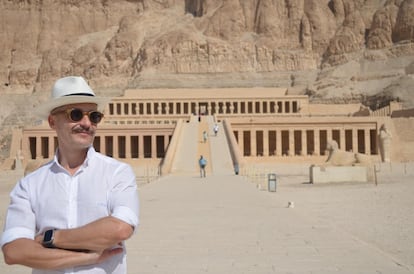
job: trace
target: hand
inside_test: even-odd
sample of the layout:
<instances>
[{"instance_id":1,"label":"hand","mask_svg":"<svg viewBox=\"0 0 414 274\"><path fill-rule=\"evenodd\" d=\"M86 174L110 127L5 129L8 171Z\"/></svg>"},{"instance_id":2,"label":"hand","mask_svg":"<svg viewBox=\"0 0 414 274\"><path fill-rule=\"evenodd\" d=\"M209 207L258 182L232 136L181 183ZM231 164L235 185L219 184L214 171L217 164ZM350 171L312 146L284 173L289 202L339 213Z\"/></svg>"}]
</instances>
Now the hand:
<instances>
[{"instance_id":1,"label":"hand","mask_svg":"<svg viewBox=\"0 0 414 274\"><path fill-rule=\"evenodd\" d=\"M92 263L100 263L105 261L111 257L121 253L123 252L123 248L121 247L117 248L103 250L102 252L90 252L91 255L94 256L94 262Z\"/></svg>"}]
</instances>

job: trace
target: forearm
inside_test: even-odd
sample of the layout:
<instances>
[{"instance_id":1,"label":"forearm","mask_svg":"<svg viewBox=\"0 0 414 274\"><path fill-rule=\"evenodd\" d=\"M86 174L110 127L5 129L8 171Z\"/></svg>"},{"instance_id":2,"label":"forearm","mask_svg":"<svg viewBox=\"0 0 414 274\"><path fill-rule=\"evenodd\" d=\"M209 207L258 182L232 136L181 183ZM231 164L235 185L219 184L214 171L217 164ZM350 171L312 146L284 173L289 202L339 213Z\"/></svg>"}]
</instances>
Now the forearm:
<instances>
[{"instance_id":1,"label":"forearm","mask_svg":"<svg viewBox=\"0 0 414 274\"><path fill-rule=\"evenodd\" d=\"M18 264L37 269L62 269L77 266L94 264L100 260L100 254L94 253L75 252L61 249L52 249L43 247L41 244L33 240L27 239L18 239L3 246L4 261L8 264Z\"/></svg>"},{"instance_id":2,"label":"forearm","mask_svg":"<svg viewBox=\"0 0 414 274\"><path fill-rule=\"evenodd\" d=\"M99 251L112 247L129 238L133 232L133 227L126 223L114 217L107 217L100 219L81 227L73 229L69 229L57 230L55 233L54 245L59 248L68 249L81 249Z\"/></svg>"}]
</instances>

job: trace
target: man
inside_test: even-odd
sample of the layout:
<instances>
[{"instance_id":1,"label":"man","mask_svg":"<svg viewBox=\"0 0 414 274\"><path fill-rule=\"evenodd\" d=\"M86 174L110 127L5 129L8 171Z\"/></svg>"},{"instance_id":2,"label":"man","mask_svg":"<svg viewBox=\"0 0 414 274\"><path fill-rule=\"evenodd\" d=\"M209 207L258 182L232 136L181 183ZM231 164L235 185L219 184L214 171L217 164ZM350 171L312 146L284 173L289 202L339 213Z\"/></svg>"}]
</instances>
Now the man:
<instances>
[{"instance_id":1,"label":"man","mask_svg":"<svg viewBox=\"0 0 414 274\"><path fill-rule=\"evenodd\" d=\"M48 119L49 126L57 132L58 146L54 159L21 179L10 194L11 200L8 210L1 245L6 263L23 265L33 268L32 274L61 273L86 273L90 274L107 273L126 274L126 254L124 241L131 237L138 225L139 204L135 176L130 166L96 152L92 146L97 125L104 116L99 110L105 106L106 100L96 97L93 91L82 77L67 77L57 80L52 90L52 99L38 109L39 114Z\"/></svg>"},{"instance_id":2,"label":"man","mask_svg":"<svg viewBox=\"0 0 414 274\"><path fill-rule=\"evenodd\" d=\"M215 124L213 129L214 131L215 136L217 136L217 135L219 128L218 124Z\"/></svg>"},{"instance_id":3,"label":"man","mask_svg":"<svg viewBox=\"0 0 414 274\"><path fill-rule=\"evenodd\" d=\"M206 131L203 131L203 143L206 143L207 141L208 136Z\"/></svg>"},{"instance_id":4,"label":"man","mask_svg":"<svg viewBox=\"0 0 414 274\"><path fill-rule=\"evenodd\" d=\"M199 159L200 173L200 177L206 177L206 172L205 168L207 164L207 160L205 159L203 155L201 155Z\"/></svg>"}]
</instances>

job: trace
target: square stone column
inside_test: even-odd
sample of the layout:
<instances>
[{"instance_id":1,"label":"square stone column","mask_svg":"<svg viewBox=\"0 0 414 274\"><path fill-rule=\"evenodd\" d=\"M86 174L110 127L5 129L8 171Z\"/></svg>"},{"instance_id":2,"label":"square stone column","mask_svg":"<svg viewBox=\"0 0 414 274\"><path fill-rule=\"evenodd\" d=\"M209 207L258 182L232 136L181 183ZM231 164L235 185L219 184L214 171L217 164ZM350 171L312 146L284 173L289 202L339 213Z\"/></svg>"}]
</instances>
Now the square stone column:
<instances>
[{"instance_id":1,"label":"square stone column","mask_svg":"<svg viewBox=\"0 0 414 274\"><path fill-rule=\"evenodd\" d=\"M166 102L165 105L165 115L170 115L170 113L169 113L170 111L170 107L168 102Z\"/></svg>"},{"instance_id":2,"label":"square stone column","mask_svg":"<svg viewBox=\"0 0 414 274\"><path fill-rule=\"evenodd\" d=\"M346 150L346 144L345 129L341 128L343 129L340 129L340 144L338 144L340 149L345 150Z\"/></svg>"},{"instance_id":3,"label":"square stone column","mask_svg":"<svg viewBox=\"0 0 414 274\"><path fill-rule=\"evenodd\" d=\"M106 149L105 140L106 140L105 136L101 135L103 136L100 136L100 152L105 155L106 155Z\"/></svg>"},{"instance_id":4,"label":"square stone column","mask_svg":"<svg viewBox=\"0 0 414 274\"><path fill-rule=\"evenodd\" d=\"M263 156L269 156L269 131L267 129L263 129Z\"/></svg>"},{"instance_id":5,"label":"square stone column","mask_svg":"<svg viewBox=\"0 0 414 274\"><path fill-rule=\"evenodd\" d=\"M157 143L156 139L157 141L156 135L151 135L151 158L156 159L157 157Z\"/></svg>"},{"instance_id":6,"label":"square stone column","mask_svg":"<svg viewBox=\"0 0 414 274\"><path fill-rule=\"evenodd\" d=\"M139 102L136 102L135 107L135 114L138 115L139 115L140 111L140 109Z\"/></svg>"},{"instance_id":7,"label":"square stone column","mask_svg":"<svg viewBox=\"0 0 414 274\"><path fill-rule=\"evenodd\" d=\"M277 129L276 132L276 156L282 156L282 133L281 135L282 130L281 129Z\"/></svg>"},{"instance_id":8,"label":"square stone column","mask_svg":"<svg viewBox=\"0 0 414 274\"><path fill-rule=\"evenodd\" d=\"M162 107L163 103L161 102L159 102L156 109L157 111L157 115L161 115L162 113Z\"/></svg>"},{"instance_id":9,"label":"square stone column","mask_svg":"<svg viewBox=\"0 0 414 274\"><path fill-rule=\"evenodd\" d=\"M113 138L113 157L115 158L119 158L119 144L118 140L119 136L118 135L114 135Z\"/></svg>"},{"instance_id":10,"label":"square stone column","mask_svg":"<svg viewBox=\"0 0 414 274\"><path fill-rule=\"evenodd\" d=\"M147 103L148 102L144 102L143 105L143 114L146 115L148 114Z\"/></svg>"},{"instance_id":11,"label":"square stone column","mask_svg":"<svg viewBox=\"0 0 414 274\"><path fill-rule=\"evenodd\" d=\"M126 159L131 159L132 155L131 157L131 137L130 135L126 135L125 138L125 155Z\"/></svg>"},{"instance_id":12,"label":"square stone column","mask_svg":"<svg viewBox=\"0 0 414 274\"><path fill-rule=\"evenodd\" d=\"M306 156L307 154L307 137L306 132L307 134L306 130L302 130L301 133L301 141L302 145L301 148L302 146L301 154L302 156Z\"/></svg>"},{"instance_id":13,"label":"square stone column","mask_svg":"<svg viewBox=\"0 0 414 274\"><path fill-rule=\"evenodd\" d=\"M172 102L172 115L176 115L177 114L176 111L177 107L176 109L176 102Z\"/></svg>"},{"instance_id":14,"label":"square stone column","mask_svg":"<svg viewBox=\"0 0 414 274\"><path fill-rule=\"evenodd\" d=\"M251 138L250 142L251 156L257 156L257 147L256 142L257 144L256 130L250 130L250 140Z\"/></svg>"},{"instance_id":15,"label":"square stone column","mask_svg":"<svg viewBox=\"0 0 414 274\"><path fill-rule=\"evenodd\" d=\"M41 159L43 158L42 155L41 138L40 136L36 136L36 159Z\"/></svg>"},{"instance_id":16,"label":"square stone column","mask_svg":"<svg viewBox=\"0 0 414 274\"><path fill-rule=\"evenodd\" d=\"M364 129L364 137L365 141L364 139L365 150L365 154L370 155L371 155L371 150L370 129L368 128L369 129Z\"/></svg>"},{"instance_id":17,"label":"square stone column","mask_svg":"<svg viewBox=\"0 0 414 274\"><path fill-rule=\"evenodd\" d=\"M288 131L289 137L288 135L289 139L289 156L293 156L295 154L294 139L294 131L295 130L291 129Z\"/></svg>"},{"instance_id":18,"label":"square stone column","mask_svg":"<svg viewBox=\"0 0 414 274\"><path fill-rule=\"evenodd\" d=\"M141 133L139 136L138 134L138 158L143 159L144 159L144 137Z\"/></svg>"},{"instance_id":19,"label":"square stone column","mask_svg":"<svg viewBox=\"0 0 414 274\"><path fill-rule=\"evenodd\" d=\"M320 133L319 129L315 129L317 130L314 130L314 155L319 156L320 154L321 149L320 146Z\"/></svg>"},{"instance_id":20,"label":"square stone column","mask_svg":"<svg viewBox=\"0 0 414 274\"><path fill-rule=\"evenodd\" d=\"M357 153L358 151L358 129L356 128L352 128L352 152Z\"/></svg>"}]
</instances>

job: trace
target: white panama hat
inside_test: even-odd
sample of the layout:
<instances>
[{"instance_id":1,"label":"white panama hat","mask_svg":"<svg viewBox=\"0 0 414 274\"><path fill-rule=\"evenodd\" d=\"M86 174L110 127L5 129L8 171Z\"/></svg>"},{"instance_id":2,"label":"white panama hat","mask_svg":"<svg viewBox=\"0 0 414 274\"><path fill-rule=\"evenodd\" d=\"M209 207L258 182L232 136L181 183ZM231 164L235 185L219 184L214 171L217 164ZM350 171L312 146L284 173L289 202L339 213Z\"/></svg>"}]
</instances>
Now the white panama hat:
<instances>
[{"instance_id":1,"label":"white panama hat","mask_svg":"<svg viewBox=\"0 0 414 274\"><path fill-rule=\"evenodd\" d=\"M61 78L56 81L52 89L51 98L43 104L39 106L36 110L36 114L46 120L51 111L61 106L72 104L83 103L92 103L97 104L98 110L103 111L107 102L109 102L109 98L97 97L93 91L87 83L82 77L78 76L70 76Z\"/></svg>"}]
</instances>

